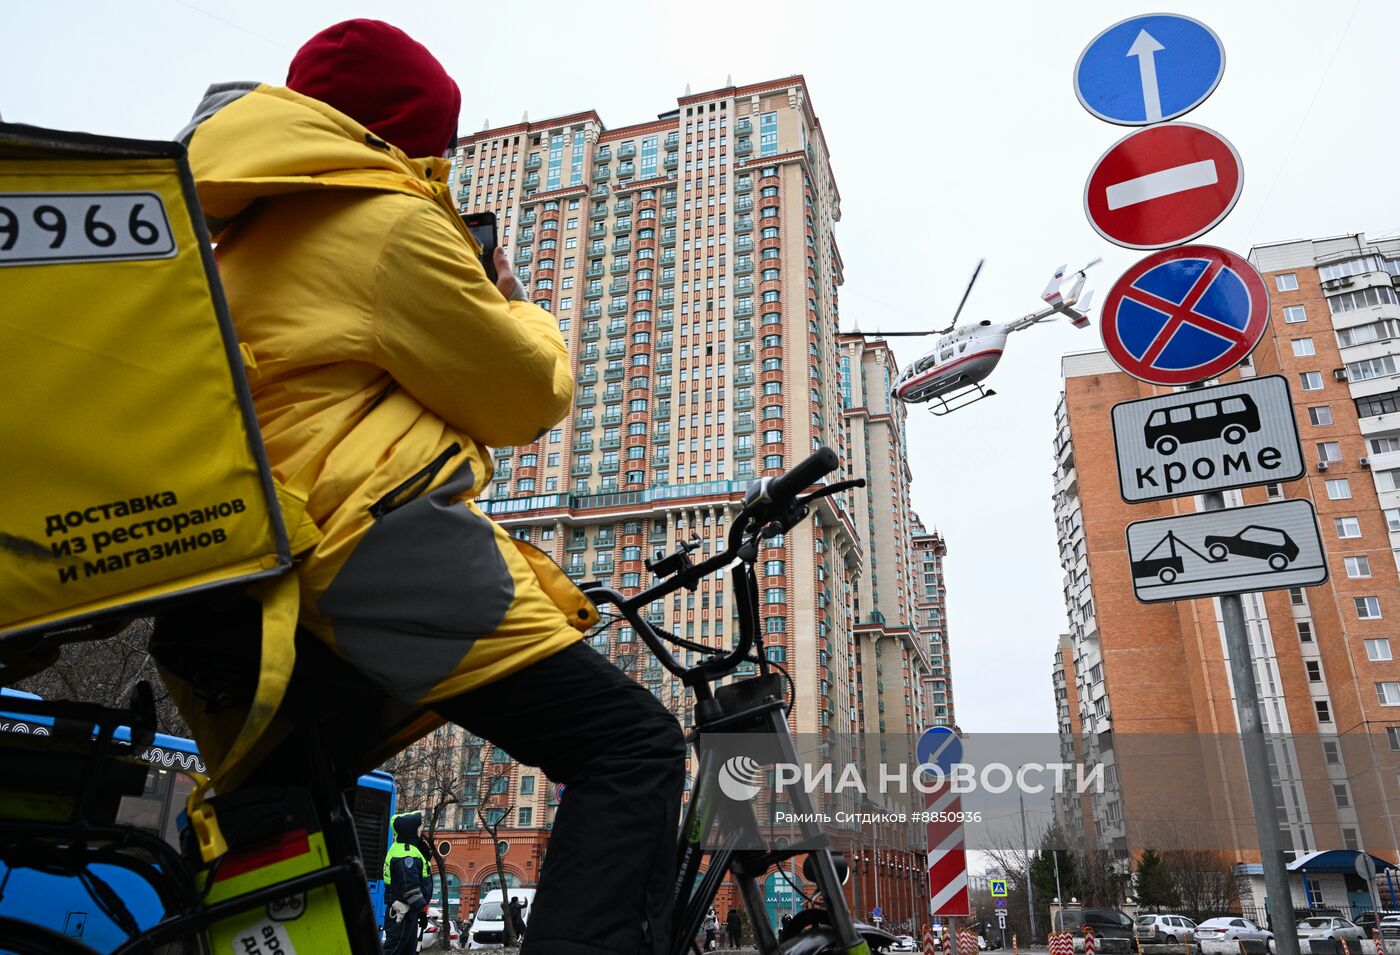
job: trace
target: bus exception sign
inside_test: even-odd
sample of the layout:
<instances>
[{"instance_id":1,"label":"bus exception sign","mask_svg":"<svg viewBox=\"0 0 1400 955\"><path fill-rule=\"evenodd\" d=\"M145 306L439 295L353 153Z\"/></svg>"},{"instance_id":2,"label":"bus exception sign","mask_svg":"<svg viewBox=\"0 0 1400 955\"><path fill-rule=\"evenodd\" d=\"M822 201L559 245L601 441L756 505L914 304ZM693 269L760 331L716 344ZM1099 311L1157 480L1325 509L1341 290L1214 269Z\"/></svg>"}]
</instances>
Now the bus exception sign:
<instances>
[{"instance_id":1,"label":"bus exception sign","mask_svg":"<svg viewBox=\"0 0 1400 955\"><path fill-rule=\"evenodd\" d=\"M1111 410L1121 498L1128 503L1152 501L1200 493L1296 480L1304 475L1305 469L1287 380L1277 375L1121 403Z\"/></svg>"}]
</instances>

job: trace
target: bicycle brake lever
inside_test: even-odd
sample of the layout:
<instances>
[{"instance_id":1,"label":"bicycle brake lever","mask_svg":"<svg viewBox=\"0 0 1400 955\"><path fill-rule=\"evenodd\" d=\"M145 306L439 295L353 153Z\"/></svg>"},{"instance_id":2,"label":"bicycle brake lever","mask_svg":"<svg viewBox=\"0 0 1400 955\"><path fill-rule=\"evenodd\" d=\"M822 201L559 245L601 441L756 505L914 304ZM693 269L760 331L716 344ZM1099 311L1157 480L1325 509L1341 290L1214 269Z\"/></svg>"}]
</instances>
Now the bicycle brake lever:
<instances>
[{"instance_id":1,"label":"bicycle brake lever","mask_svg":"<svg viewBox=\"0 0 1400 955\"><path fill-rule=\"evenodd\" d=\"M813 501L836 494L849 489L865 487L867 482L862 477L839 482L826 486L804 497L798 499L797 503L804 505L809 504Z\"/></svg>"}]
</instances>

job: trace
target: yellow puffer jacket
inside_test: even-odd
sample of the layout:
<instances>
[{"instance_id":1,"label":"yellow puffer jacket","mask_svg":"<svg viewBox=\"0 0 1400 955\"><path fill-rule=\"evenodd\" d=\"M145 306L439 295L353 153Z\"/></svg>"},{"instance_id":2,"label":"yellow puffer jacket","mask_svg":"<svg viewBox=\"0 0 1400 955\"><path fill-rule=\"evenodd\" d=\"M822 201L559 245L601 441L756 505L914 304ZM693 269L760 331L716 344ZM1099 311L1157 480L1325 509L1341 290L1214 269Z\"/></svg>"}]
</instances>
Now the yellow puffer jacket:
<instances>
[{"instance_id":1,"label":"yellow puffer jacket","mask_svg":"<svg viewBox=\"0 0 1400 955\"><path fill-rule=\"evenodd\" d=\"M570 411L573 385L567 350L552 316L529 302L507 302L489 280L448 196L446 159L412 159L327 104L283 88L259 86L199 124L189 147L201 204L210 220L223 224L216 253L232 316L247 359L253 398L273 472L281 483L310 488L306 510L322 537L299 561L303 623L399 700L430 703L491 682L568 645L599 618L589 601L544 554L513 539L468 502L488 484L492 467L488 447L532 442Z\"/></svg>"}]
</instances>

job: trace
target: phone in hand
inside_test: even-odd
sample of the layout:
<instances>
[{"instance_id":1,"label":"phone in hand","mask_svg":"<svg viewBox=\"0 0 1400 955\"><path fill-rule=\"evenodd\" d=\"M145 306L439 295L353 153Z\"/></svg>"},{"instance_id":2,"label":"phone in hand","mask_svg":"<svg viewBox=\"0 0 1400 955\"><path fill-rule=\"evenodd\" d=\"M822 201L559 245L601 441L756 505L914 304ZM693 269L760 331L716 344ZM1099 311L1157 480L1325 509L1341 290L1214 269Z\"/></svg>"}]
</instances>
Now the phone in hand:
<instances>
[{"instance_id":1,"label":"phone in hand","mask_svg":"<svg viewBox=\"0 0 1400 955\"><path fill-rule=\"evenodd\" d=\"M492 212L482 212L466 213L462 215L463 222L482 248L480 258L488 277L494 285L497 281L497 272L494 261L494 253L499 243L498 238L496 215Z\"/></svg>"}]
</instances>

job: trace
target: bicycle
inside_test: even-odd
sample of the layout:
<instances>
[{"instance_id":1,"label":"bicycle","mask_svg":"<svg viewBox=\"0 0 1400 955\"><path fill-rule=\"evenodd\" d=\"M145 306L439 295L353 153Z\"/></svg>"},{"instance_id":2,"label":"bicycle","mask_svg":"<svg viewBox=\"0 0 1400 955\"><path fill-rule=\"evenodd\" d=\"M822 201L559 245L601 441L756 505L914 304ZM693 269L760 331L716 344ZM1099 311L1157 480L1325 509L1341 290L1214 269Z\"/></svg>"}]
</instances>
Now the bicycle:
<instances>
[{"instance_id":1,"label":"bicycle","mask_svg":"<svg viewBox=\"0 0 1400 955\"><path fill-rule=\"evenodd\" d=\"M660 582L631 597L594 582L582 587L596 604L616 606L664 668L680 679L695 699L698 773L678 838L674 929L664 948L669 955L694 950L697 930L728 873L737 880L759 953L864 955L893 941L892 935L854 921L841 890L847 871L845 860L827 848L744 849L763 840L753 804L732 801L717 793L718 753L704 742L717 733L762 733L776 758L795 763L799 758L787 723L786 672L765 656L759 625L756 562L762 541L785 533L809 516L811 502L866 483L860 479L835 482L803 496L803 491L839 466L836 454L824 447L785 474L753 482L729 531L725 550L697 564L689 559L699 542L680 542L672 554L647 563ZM212 884L220 862L207 869L193 863L158 837L112 822L119 795L139 793L145 768L112 740L117 725L130 726L135 746L154 731L155 716L148 689L139 690L131 708L115 709L76 703L6 700L6 710L22 710L78 727L57 750L0 734L0 743L25 755L36 776L20 767L20 779L43 778L72 811L62 822L20 818L0 804L0 859L10 867L42 867L83 876L96 905L130 936L113 955L147 955L158 951L207 955L209 927L231 916L284 904L289 897L334 886L352 955L378 955L379 943L354 823L343 794L360 771L325 732L327 707L333 704L351 720L367 720L364 701L373 688L311 636L298 635L298 664L316 672L316 680L294 680L286 705L297 731L258 772L305 791L312 815L326 837L328 866L211 903L200 883ZM644 606L727 568L731 573L740 621L739 641L728 651L662 631L640 614ZM767 871L804 854L804 873L824 905L806 908L778 935L767 922L759 881ZM137 870L160 896L167 916L150 928L140 930L115 894L91 877L91 866L100 861ZM0 916L0 946L23 955L92 955L93 949L48 928ZM214 704L237 697L246 660L210 658L218 639L190 649L189 666L213 674L201 680ZM809 795L800 790L790 796L803 842L824 843ZM237 598L221 609L220 626L236 631L250 623ZM705 655L696 666L682 666L666 644ZM711 687L749 661L757 665L754 676ZM722 842L708 853L701 842L717 820ZM193 612L208 612L206 599Z\"/></svg>"},{"instance_id":2,"label":"bicycle","mask_svg":"<svg viewBox=\"0 0 1400 955\"><path fill-rule=\"evenodd\" d=\"M581 587L600 610L610 603L633 628L659 663L682 683L695 700L696 727L690 737L698 757L695 783L679 833L672 933L665 950L671 955L699 950L694 941L727 873L737 881L759 952L804 955L840 952L861 955L894 942L892 935L854 921L841 890L847 871L846 861L828 848L743 849L763 842L754 803L731 800L718 791L719 755L705 740L717 734L763 734L772 760L796 764L800 759L787 722L786 672L765 656L759 620L758 583L754 568L762 541L786 533L809 516L811 502L866 484L863 479L839 481L802 496L807 488L839 466L837 454L824 446L784 475L759 479L748 488L740 511L728 532L725 550L695 564L689 555L700 546L698 541L680 542L671 554L646 562L660 582L632 596L590 581ZM741 627L737 644L728 651L665 632L641 613L645 606L729 568ZM798 914L779 936L768 923L760 881L768 871L804 854L804 873L826 907L808 907ZM809 794L799 786L787 797L798 820L799 843L826 844ZM756 674L713 689L712 685L750 661L756 665ZM701 843L716 820L720 838L701 877L705 853ZM704 655L705 659L687 668L676 659L666 644Z\"/></svg>"}]
</instances>

